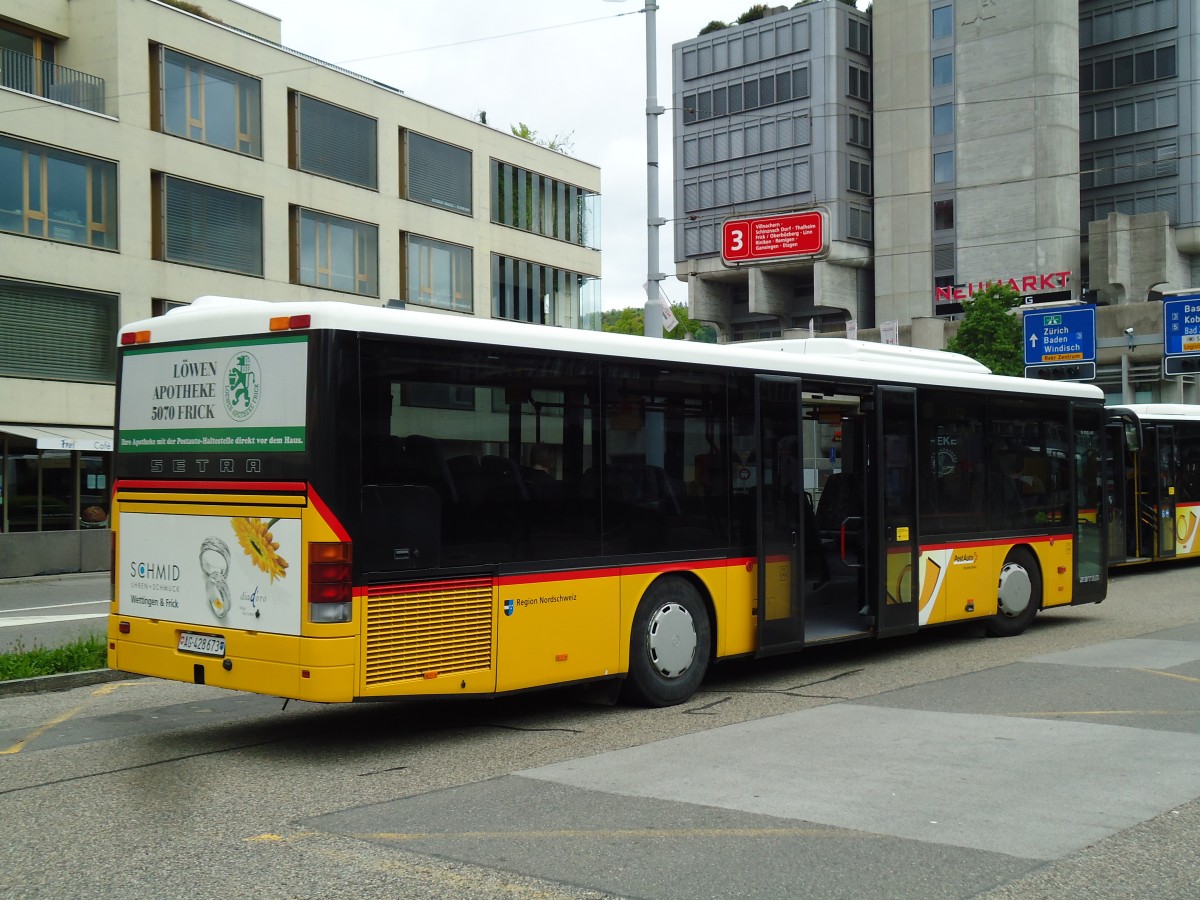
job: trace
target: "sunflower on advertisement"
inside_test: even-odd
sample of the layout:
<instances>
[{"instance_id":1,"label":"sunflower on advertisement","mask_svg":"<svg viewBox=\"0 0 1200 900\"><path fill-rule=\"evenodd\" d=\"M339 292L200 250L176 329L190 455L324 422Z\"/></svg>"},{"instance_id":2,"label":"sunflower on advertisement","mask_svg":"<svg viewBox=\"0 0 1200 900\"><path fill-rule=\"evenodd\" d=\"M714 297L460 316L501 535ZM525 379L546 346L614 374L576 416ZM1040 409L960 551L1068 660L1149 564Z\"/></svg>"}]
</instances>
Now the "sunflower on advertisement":
<instances>
[{"instance_id":1,"label":"sunflower on advertisement","mask_svg":"<svg viewBox=\"0 0 1200 900\"><path fill-rule=\"evenodd\" d=\"M235 517L230 521L238 541L244 552L255 566L270 576L271 582L286 577L287 562L278 553L279 544L273 540L270 529L279 519L272 519L269 523L257 517Z\"/></svg>"}]
</instances>

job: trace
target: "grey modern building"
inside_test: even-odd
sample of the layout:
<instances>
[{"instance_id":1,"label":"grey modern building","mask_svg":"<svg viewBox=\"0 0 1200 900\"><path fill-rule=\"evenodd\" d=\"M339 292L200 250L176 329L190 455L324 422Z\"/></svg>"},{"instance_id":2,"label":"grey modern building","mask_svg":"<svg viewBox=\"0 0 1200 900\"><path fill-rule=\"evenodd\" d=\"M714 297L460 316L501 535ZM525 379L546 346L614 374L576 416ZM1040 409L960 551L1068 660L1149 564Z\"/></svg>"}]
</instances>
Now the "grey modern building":
<instances>
[{"instance_id":1,"label":"grey modern building","mask_svg":"<svg viewBox=\"0 0 1200 900\"><path fill-rule=\"evenodd\" d=\"M674 222L676 275L687 282L692 315L716 323L725 339L738 340L775 336L791 328L842 329L848 320L873 320L870 268L872 227L872 161L870 19L852 6L832 0L822 0L793 9L781 8L763 19L703 35L673 46ZM829 251L824 259L731 268L721 263L721 223L734 216L759 215L817 207L828 212Z\"/></svg>"},{"instance_id":2,"label":"grey modern building","mask_svg":"<svg viewBox=\"0 0 1200 900\"><path fill-rule=\"evenodd\" d=\"M1200 285L1200 179L1196 173L1198 9L1188 0L882 0L866 15L836 0L814 0L771 10L766 18L685 41L675 46L676 277L687 280L693 315L714 320L730 340L780 333L806 334L810 317L819 332L842 335L853 320L860 336L940 348L953 333L964 300L988 282L1009 282L1032 303L1087 301L1097 303L1097 383L1123 401L1197 399L1192 378L1162 378L1163 322L1158 292ZM827 207L833 242L825 260L730 268L722 264L718 240L722 221L758 210L785 212ZM812 127L789 147L759 145L737 154L727 134L746 131L748 111L716 106L717 90L791 66L809 68L809 95L753 113L760 130L776 112L808 117ZM771 57L737 58L721 47L745 46L751 35L785 29L793 35L790 51L777 39ZM766 194L760 170L767 164L803 170L809 179ZM732 180L757 170L759 194L734 193Z\"/></svg>"}]
</instances>

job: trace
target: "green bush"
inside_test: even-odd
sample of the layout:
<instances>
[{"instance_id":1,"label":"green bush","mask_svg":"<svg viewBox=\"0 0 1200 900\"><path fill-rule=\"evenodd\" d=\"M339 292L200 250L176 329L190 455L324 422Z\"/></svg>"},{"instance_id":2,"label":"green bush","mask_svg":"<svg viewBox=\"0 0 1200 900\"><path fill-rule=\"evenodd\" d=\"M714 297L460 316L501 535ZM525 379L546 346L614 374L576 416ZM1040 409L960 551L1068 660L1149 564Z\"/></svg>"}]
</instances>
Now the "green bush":
<instances>
[{"instance_id":1,"label":"green bush","mask_svg":"<svg viewBox=\"0 0 1200 900\"><path fill-rule=\"evenodd\" d=\"M0 681L6 681L107 668L107 639L102 636L92 636L58 647L49 649L38 647L25 651L18 642L16 651L0 654Z\"/></svg>"}]
</instances>

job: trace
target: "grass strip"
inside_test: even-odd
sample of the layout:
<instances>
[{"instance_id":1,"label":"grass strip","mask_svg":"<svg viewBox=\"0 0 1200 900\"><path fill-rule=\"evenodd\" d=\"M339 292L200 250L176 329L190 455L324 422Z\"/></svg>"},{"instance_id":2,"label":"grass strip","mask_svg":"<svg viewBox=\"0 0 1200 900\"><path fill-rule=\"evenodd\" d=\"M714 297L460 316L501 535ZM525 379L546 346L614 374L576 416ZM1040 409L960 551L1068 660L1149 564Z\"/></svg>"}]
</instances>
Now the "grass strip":
<instances>
[{"instance_id":1,"label":"grass strip","mask_svg":"<svg viewBox=\"0 0 1200 900\"><path fill-rule=\"evenodd\" d=\"M91 636L54 648L37 647L27 650L18 645L14 651L0 654L0 681L6 681L107 668L107 638L100 636Z\"/></svg>"}]
</instances>

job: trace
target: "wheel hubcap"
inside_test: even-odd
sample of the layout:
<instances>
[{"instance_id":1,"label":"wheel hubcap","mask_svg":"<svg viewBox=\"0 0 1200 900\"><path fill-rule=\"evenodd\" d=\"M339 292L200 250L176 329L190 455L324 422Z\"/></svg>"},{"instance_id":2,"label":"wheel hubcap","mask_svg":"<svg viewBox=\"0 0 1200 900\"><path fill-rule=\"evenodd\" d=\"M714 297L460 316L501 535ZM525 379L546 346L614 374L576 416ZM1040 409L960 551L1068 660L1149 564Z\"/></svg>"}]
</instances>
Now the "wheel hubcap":
<instances>
[{"instance_id":1,"label":"wheel hubcap","mask_svg":"<svg viewBox=\"0 0 1200 900\"><path fill-rule=\"evenodd\" d=\"M669 603L660 607L651 618L649 625L648 646L651 661L658 673L667 678L674 678L683 674L691 665L697 645L696 629L692 616L685 607L676 603Z\"/></svg>"},{"instance_id":2,"label":"wheel hubcap","mask_svg":"<svg viewBox=\"0 0 1200 900\"><path fill-rule=\"evenodd\" d=\"M1010 563L1003 567L999 577L998 600L1000 612L1009 617L1017 617L1029 607L1032 593L1030 575L1021 565Z\"/></svg>"}]
</instances>

